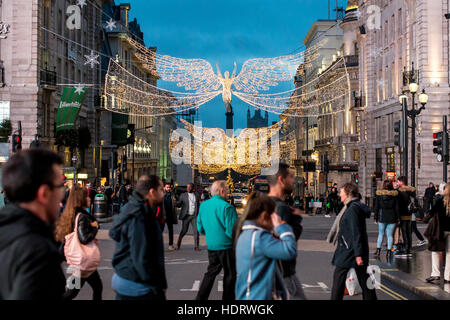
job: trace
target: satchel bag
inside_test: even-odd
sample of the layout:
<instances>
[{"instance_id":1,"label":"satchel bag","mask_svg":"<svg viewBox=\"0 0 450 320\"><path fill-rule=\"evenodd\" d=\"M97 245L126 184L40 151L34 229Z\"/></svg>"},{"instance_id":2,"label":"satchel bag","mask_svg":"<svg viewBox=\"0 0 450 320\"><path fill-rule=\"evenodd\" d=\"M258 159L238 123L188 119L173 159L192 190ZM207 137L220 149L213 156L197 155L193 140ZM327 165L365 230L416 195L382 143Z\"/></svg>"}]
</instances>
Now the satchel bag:
<instances>
[{"instance_id":1,"label":"satchel bag","mask_svg":"<svg viewBox=\"0 0 450 320\"><path fill-rule=\"evenodd\" d=\"M76 218L74 230L73 232L65 236L65 240L64 251L66 259L68 265L72 267L72 273L75 274L79 270L81 278L86 278L96 270L99 266L101 257L100 252L98 245L98 241L95 239L89 243L85 245L80 242L78 235L78 223L81 213L79 213Z\"/></svg>"}]
</instances>

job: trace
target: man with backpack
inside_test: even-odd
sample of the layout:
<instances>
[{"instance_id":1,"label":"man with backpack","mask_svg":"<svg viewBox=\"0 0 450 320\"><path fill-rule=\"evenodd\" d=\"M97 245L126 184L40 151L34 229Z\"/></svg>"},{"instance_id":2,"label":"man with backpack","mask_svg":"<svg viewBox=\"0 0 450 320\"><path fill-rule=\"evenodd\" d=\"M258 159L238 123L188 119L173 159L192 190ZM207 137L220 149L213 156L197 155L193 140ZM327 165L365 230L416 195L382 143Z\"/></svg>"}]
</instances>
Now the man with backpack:
<instances>
[{"instance_id":1,"label":"man with backpack","mask_svg":"<svg viewBox=\"0 0 450 320\"><path fill-rule=\"evenodd\" d=\"M115 272L112 279L112 286L116 293L116 300L165 300L165 291L167 287L164 260L164 251L162 233L153 209L162 203L164 196L162 182L157 176L143 175L139 179L130 200L122 209L120 215L114 217L114 224L109 233L110 237L116 241L116 248L111 262Z\"/></svg>"},{"instance_id":2,"label":"man with backpack","mask_svg":"<svg viewBox=\"0 0 450 320\"><path fill-rule=\"evenodd\" d=\"M412 257L412 214L415 210L416 196L416 189L413 187L407 186L407 180L405 176L400 176L397 181L398 188L397 190L399 194L398 196L399 210L400 222L400 226L403 238L404 245L404 249L397 252L395 256L399 258L408 258Z\"/></svg>"}]
</instances>

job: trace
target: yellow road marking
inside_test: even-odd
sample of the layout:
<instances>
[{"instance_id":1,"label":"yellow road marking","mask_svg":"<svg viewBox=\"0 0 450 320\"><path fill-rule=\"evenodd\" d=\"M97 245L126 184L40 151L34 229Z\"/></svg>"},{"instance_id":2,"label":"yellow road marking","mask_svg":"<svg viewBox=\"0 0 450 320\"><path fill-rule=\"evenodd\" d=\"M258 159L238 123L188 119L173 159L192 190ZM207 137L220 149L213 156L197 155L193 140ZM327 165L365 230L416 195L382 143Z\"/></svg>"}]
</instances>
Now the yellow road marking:
<instances>
[{"instance_id":1,"label":"yellow road marking","mask_svg":"<svg viewBox=\"0 0 450 320\"><path fill-rule=\"evenodd\" d=\"M392 297L397 300L401 300L401 299L393 295L387 291L381 288L380 289L381 291Z\"/></svg>"},{"instance_id":2,"label":"yellow road marking","mask_svg":"<svg viewBox=\"0 0 450 320\"><path fill-rule=\"evenodd\" d=\"M382 271L400 271L396 268L392 269L382 269Z\"/></svg>"},{"instance_id":3,"label":"yellow road marking","mask_svg":"<svg viewBox=\"0 0 450 320\"><path fill-rule=\"evenodd\" d=\"M381 288L388 291L397 296L401 299L404 300L408 300L408 299L396 292L382 284L380 284Z\"/></svg>"}]
</instances>

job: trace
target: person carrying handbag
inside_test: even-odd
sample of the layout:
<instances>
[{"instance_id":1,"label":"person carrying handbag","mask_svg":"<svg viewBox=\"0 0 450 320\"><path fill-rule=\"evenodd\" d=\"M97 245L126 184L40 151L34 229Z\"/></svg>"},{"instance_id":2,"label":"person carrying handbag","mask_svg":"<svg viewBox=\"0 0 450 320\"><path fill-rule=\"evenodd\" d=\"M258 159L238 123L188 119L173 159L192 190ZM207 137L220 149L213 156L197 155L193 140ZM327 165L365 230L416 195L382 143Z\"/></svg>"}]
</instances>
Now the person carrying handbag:
<instances>
[{"instance_id":1,"label":"person carrying handbag","mask_svg":"<svg viewBox=\"0 0 450 320\"><path fill-rule=\"evenodd\" d=\"M444 277L445 283L449 283L450 277L450 183L446 184L442 183L439 187L439 191L433 204L430 211L426 215L423 221L429 225L423 235L428 238L429 245L428 248L432 253L432 272L430 277L426 279L426 282L435 284L439 284L440 278L440 263L442 252L446 252L446 256Z\"/></svg>"},{"instance_id":2,"label":"person carrying handbag","mask_svg":"<svg viewBox=\"0 0 450 320\"><path fill-rule=\"evenodd\" d=\"M64 243L64 255L69 266L75 271L69 283L74 284L67 288L63 298L65 300L71 300L75 298L85 283L88 282L93 290L93 300L102 300L103 284L97 269L100 262L100 252L97 243L96 237L99 227L98 223L94 216L85 211L90 207L90 199L87 189L74 185L68 198L66 207L57 224L56 229L55 237L58 242Z\"/></svg>"}]
</instances>

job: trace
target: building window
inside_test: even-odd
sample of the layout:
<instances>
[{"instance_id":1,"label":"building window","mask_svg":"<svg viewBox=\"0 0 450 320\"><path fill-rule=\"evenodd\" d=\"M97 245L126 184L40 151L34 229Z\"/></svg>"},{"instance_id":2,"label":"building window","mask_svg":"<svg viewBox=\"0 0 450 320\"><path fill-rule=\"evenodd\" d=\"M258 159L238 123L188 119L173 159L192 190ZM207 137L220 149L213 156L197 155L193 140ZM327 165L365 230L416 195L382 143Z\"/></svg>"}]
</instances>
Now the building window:
<instances>
[{"instance_id":1,"label":"building window","mask_svg":"<svg viewBox=\"0 0 450 320\"><path fill-rule=\"evenodd\" d=\"M353 152L353 161L358 162L359 164L360 160L360 153L359 149L354 149Z\"/></svg>"},{"instance_id":2,"label":"building window","mask_svg":"<svg viewBox=\"0 0 450 320\"><path fill-rule=\"evenodd\" d=\"M366 141L368 140L367 125L366 121L364 120L363 124L364 136L364 140Z\"/></svg>"},{"instance_id":3,"label":"building window","mask_svg":"<svg viewBox=\"0 0 450 320\"><path fill-rule=\"evenodd\" d=\"M356 115L355 120L355 132L356 130L355 134L358 135L358 140L360 137L360 132L361 132L360 128L361 124L360 117L359 115Z\"/></svg>"},{"instance_id":4,"label":"building window","mask_svg":"<svg viewBox=\"0 0 450 320\"><path fill-rule=\"evenodd\" d=\"M387 172L395 172L395 155L394 148L388 148L386 149L387 165Z\"/></svg>"},{"instance_id":5,"label":"building window","mask_svg":"<svg viewBox=\"0 0 450 320\"><path fill-rule=\"evenodd\" d=\"M377 177L378 178L382 178L382 150L381 148L377 148L376 150L376 154L375 173Z\"/></svg>"},{"instance_id":6,"label":"building window","mask_svg":"<svg viewBox=\"0 0 450 320\"><path fill-rule=\"evenodd\" d=\"M375 119L376 135L376 141L377 143L381 142L381 137L382 133L381 126L381 118L377 118Z\"/></svg>"},{"instance_id":7,"label":"building window","mask_svg":"<svg viewBox=\"0 0 450 320\"><path fill-rule=\"evenodd\" d=\"M10 101L0 101L0 122L6 119L10 119Z\"/></svg>"}]
</instances>

